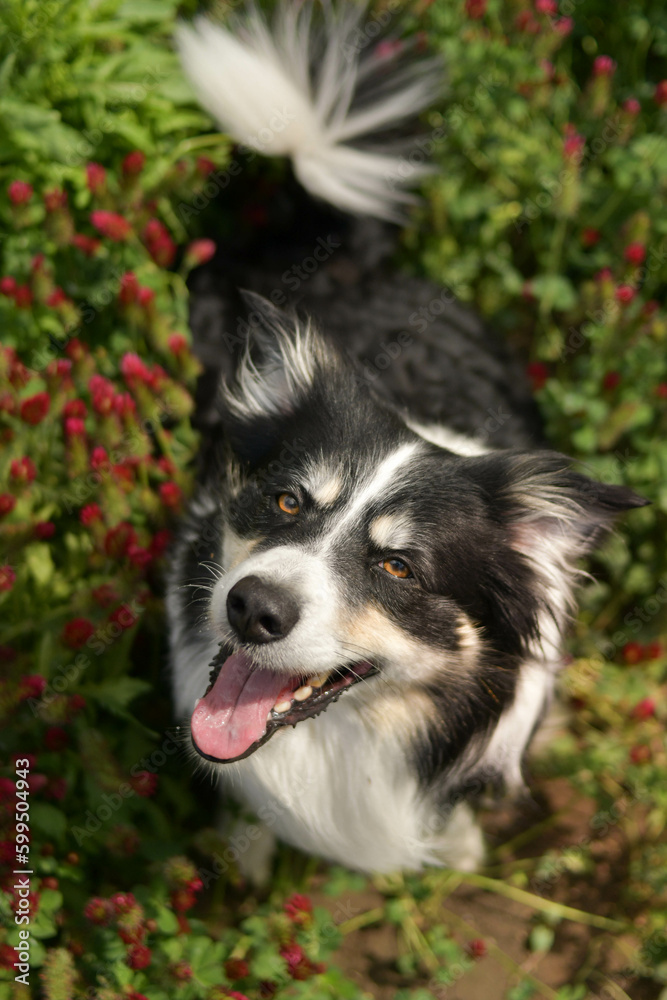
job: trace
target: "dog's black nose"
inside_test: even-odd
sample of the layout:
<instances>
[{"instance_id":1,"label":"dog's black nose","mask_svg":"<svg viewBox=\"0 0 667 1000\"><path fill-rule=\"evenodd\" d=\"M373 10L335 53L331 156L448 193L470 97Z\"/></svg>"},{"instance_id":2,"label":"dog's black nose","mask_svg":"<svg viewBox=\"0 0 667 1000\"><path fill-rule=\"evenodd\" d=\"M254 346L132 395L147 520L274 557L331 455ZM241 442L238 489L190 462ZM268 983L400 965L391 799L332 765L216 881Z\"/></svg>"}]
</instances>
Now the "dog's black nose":
<instances>
[{"instance_id":1,"label":"dog's black nose","mask_svg":"<svg viewBox=\"0 0 667 1000\"><path fill-rule=\"evenodd\" d=\"M285 637L295 625L299 617L299 610L295 598L284 591L265 583L256 576L247 576L236 583L229 592L227 599L227 612L229 623L242 641L256 643L268 643Z\"/></svg>"}]
</instances>

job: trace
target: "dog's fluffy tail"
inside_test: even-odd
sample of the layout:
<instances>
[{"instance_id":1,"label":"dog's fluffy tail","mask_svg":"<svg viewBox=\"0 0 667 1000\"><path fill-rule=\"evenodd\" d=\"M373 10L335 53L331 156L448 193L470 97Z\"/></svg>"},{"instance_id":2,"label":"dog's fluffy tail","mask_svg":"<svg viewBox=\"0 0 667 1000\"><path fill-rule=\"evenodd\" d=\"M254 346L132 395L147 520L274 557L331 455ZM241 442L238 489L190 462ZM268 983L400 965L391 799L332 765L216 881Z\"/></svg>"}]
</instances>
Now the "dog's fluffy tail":
<instances>
[{"instance_id":1,"label":"dog's fluffy tail","mask_svg":"<svg viewBox=\"0 0 667 1000\"><path fill-rule=\"evenodd\" d=\"M381 20L368 14L366 4L340 0L337 7L326 1L317 12L312 1L283 0L270 27L254 5L222 27L201 16L191 25L181 24L176 37L184 67L205 107L234 140L268 156L290 155L298 179L309 191L346 211L400 221L404 204L416 200L406 189L431 170L421 152L409 159L391 150L369 147L369 142L413 117L434 99L441 87L441 66L438 59L413 58L412 47L389 37L377 43Z\"/></svg>"}]
</instances>

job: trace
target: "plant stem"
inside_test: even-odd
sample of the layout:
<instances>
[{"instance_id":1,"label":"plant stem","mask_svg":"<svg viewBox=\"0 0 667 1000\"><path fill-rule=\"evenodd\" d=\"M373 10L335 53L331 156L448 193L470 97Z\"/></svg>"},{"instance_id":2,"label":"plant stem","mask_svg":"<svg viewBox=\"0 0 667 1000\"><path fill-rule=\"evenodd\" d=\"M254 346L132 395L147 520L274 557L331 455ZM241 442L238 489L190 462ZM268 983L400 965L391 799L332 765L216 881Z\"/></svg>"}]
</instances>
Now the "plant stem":
<instances>
[{"instance_id":1,"label":"plant stem","mask_svg":"<svg viewBox=\"0 0 667 1000\"><path fill-rule=\"evenodd\" d=\"M598 615L590 627L592 631L604 631L615 619L619 611L623 606L627 598L626 594L621 590L615 595L614 595Z\"/></svg>"},{"instance_id":2,"label":"plant stem","mask_svg":"<svg viewBox=\"0 0 667 1000\"><path fill-rule=\"evenodd\" d=\"M40 617L39 623L33 620L25 620L11 628L3 629L3 641L7 642L27 632L30 632L38 628L42 630L45 624L49 622L67 618L70 614L75 612L78 605L72 602L70 604L62 606L55 612L47 613Z\"/></svg>"},{"instance_id":3,"label":"plant stem","mask_svg":"<svg viewBox=\"0 0 667 1000\"><path fill-rule=\"evenodd\" d=\"M538 896L498 880L474 873L461 873L461 882L497 893L529 907L555 916L613 932L625 931L629 928L625 923L586 912Z\"/></svg>"},{"instance_id":4,"label":"plant stem","mask_svg":"<svg viewBox=\"0 0 667 1000\"><path fill-rule=\"evenodd\" d=\"M418 923L419 909L413 898L404 897L403 903L413 912L407 914L402 929L408 946L418 955L420 960L432 975L437 972L441 964L428 942Z\"/></svg>"},{"instance_id":5,"label":"plant stem","mask_svg":"<svg viewBox=\"0 0 667 1000\"><path fill-rule=\"evenodd\" d=\"M514 837L495 848L491 856L500 858L504 854L512 852L518 847L522 846L540 834L554 826L567 811L567 808L562 808L545 819L526 830L522 831Z\"/></svg>"},{"instance_id":6,"label":"plant stem","mask_svg":"<svg viewBox=\"0 0 667 1000\"><path fill-rule=\"evenodd\" d=\"M617 1000L631 1000L630 996L613 980L607 976L596 970L591 970L591 976L604 985L605 989Z\"/></svg>"},{"instance_id":7,"label":"plant stem","mask_svg":"<svg viewBox=\"0 0 667 1000\"><path fill-rule=\"evenodd\" d=\"M626 199L626 194L622 191L615 191L601 207L596 216L592 219L591 228L596 229L600 229L617 207L621 205Z\"/></svg>"},{"instance_id":8,"label":"plant stem","mask_svg":"<svg viewBox=\"0 0 667 1000\"><path fill-rule=\"evenodd\" d=\"M223 133L209 133L209 134L197 136L181 142L172 156L174 162L193 150L198 149L222 145L229 146L230 142L228 134Z\"/></svg>"},{"instance_id":9,"label":"plant stem","mask_svg":"<svg viewBox=\"0 0 667 1000\"><path fill-rule=\"evenodd\" d=\"M349 919L339 924L337 928L340 933L346 935L368 925L381 921L384 916L384 907L377 907Z\"/></svg>"},{"instance_id":10,"label":"plant stem","mask_svg":"<svg viewBox=\"0 0 667 1000\"><path fill-rule=\"evenodd\" d=\"M535 867L542 859L542 857L530 857L528 858L521 858L510 860L496 864L484 866L484 874L490 877L495 873L502 875L508 872L523 871L529 871Z\"/></svg>"},{"instance_id":11,"label":"plant stem","mask_svg":"<svg viewBox=\"0 0 667 1000\"><path fill-rule=\"evenodd\" d=\"M549 250L549 261L547 270L549 274L558 274L560 270L560 261L567 231L568 219L564 216L560 216L553 231L552 237ZM551 309L551 303L548 308Z\"/></svg>"}]
</instances>

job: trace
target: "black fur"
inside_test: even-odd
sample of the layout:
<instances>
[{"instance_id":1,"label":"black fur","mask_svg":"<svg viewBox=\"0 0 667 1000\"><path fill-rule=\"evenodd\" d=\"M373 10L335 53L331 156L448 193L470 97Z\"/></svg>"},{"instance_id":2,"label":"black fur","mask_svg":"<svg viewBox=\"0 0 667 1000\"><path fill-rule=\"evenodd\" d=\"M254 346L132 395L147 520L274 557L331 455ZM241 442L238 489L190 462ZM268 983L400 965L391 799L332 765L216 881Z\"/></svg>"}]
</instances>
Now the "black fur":
<instances>
[{"instance_id":1,"label":"black fur","mask_svg":"<svg viewBox=\"0 0 667 1000\"><path fill-rule=\"evenodd\" d=\"M350 219L313 201L295 185L287 185L261 206L268 213L265 225L238 233L228 243L222 242L216 258L191 276L191 322L195 348L205 367L199 394L199 417L203 426L216 426L217 414L213 403L220 377L231 378L247 341L248 308L239 291L245 288L261 294L281 308L296 308L314 318L320 330L357 368L357 384L373 390L425 423L445 423L454 430L479 437L493 447L531 447L543 443L540 419L521 363L479 318L443 287L405 273L392 262L397 233L395 227L372 220ZM313 258L319 240L334 249L311 275L300 269L303 262ZM400 354L387 360L387 346ZM305 276L299 280L294 268Z\"/></svg>"}]
</instances>

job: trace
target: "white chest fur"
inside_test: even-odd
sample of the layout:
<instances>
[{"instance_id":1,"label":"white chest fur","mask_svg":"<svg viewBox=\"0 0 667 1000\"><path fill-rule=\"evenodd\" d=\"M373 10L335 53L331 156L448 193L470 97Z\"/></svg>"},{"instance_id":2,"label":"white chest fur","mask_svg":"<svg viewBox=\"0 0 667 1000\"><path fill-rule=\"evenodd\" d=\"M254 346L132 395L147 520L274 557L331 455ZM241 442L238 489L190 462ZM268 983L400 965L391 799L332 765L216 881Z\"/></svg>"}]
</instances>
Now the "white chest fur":
<instances>
[{"instance_id":1,"label":"white chest fur","mask_svg":"<svg viewBox=\"0 0 667 1000\"><path fill-rule=\"evenodd\" d=\"M370 729L351 694L344 700L319 717L278 733L254 755L224 769L223 777L233 794L245 800L261 819L276 835L301 849L351 867L367 871L387 871L418 868L429 863L473 868L481 862L482 839L466 807L457 807L444 824L418 786L416 777L408 766L399 739Z\"/></svg>"}]
</instances>

